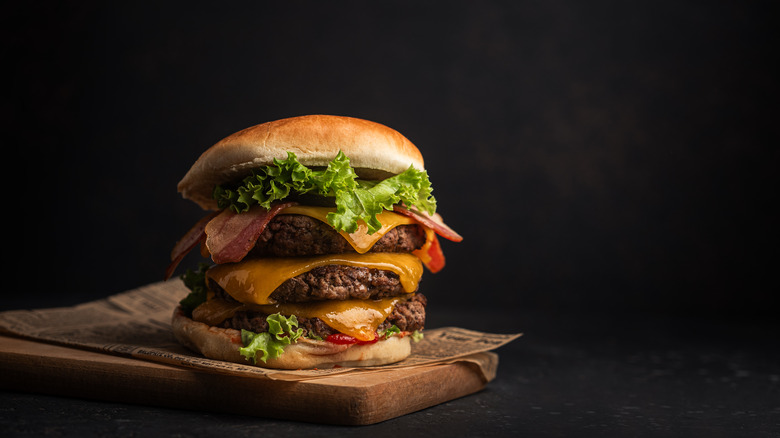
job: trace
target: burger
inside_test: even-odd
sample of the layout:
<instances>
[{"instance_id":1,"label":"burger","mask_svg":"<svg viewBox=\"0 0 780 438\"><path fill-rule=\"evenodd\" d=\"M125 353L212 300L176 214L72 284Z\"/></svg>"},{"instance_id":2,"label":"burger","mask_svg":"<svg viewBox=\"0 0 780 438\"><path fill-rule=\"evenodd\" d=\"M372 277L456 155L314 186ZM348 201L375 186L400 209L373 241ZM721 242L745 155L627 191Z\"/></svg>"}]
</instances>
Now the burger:
<instances>
[{"instance_id":1,"label":"burger","mask_svg":"<svg viewBox=\"0 0 780 438\"><path fill-rule=\"evenodd\" d=\"M164 279L170 279L185 255L198 248L205 261L179 276L190 291L173 312L172 333L182 345L209 358L278 369L301 369L340 366L373 366L399 362L411 354L411 342L422 338L427 298L418 290L423 271L439 272L445 263L438 237L458 242L463 239L436 214L436 202L420 151L407 138L385 125L355 118L312 114L255 125L222 139L204 152L177 185L181 195L208 211L174 246Z\"/></svg>"}]
</instances>

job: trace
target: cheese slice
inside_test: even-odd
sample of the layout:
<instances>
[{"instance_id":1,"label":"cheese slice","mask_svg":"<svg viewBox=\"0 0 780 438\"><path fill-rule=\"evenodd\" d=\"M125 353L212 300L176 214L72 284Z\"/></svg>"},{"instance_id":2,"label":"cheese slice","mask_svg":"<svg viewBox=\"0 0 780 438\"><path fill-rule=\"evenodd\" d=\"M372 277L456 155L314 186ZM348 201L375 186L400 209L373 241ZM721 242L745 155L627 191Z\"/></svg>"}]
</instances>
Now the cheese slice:
<instances>
[{"instance_id":1,"label":"cheese slice","mask_svg":"<svg viewBox=\"0 0 780 438\"><path fill-rule=\"evenodd\" d=\"M376 217L383 226L378 230L372 234L368 234L368 228L364 221L358 221L358 229L353 233L339 232L355 250L360 254L368 252L375 243L391 230L399 225L416 224L414 220L409 217L398 214L391 211L384 210ZM309 216L319 220L327 224L327 214L335 211L335 208L324 207L302 206L292 206L283 210L278 214L297 214Z\"/></svg>"},{"instance_id":2,"label":"cheese slice","mask_svg":"<svg viewBox=\"0 0 780 438\"><path fill-rule=\"evenodd\" d=\"M411 254L401 253L369 253L365 254L344 254L297 258L266 258L246 259L240 262L213 266L206 273L208 279L215 281L218 285L239 302L250 304L272 304L268 298L274 290L287 280L321 266L338 265L372 268L394 272L398 275L403 289L409 293L416 291L423 271L422 263L419 258Z\"/></svg>"},{"instance_id":3,"label":"cheese slice","mask_svg":"<svg viewBox=\"0 0 780 438\"><path fill-rule=\"evenodd\" d=\"M280 313L284 315L295 315L299 317L311 318L315 317L320 319L328 326L340 332L354 337L362 341L370 341L374 339L377 328L391 313L398 302L403 300L398 297L378 300L354 300L336 301L332 300L297 304L281 304L260 306L260 310L267 314Z\"/></svg>"},{"instance_id":4,"label":"cheese slice","mask_svg":"<svg viewBox=\"0 0 780 438\"><path fill-rule=\"evenodd\" d=\"M299 317L312 318L319 318L328 326L342 333L352 336L361 341L370 341L374 339L377 328L391 314L397 303L407 300L411 295L376 300L353 300L335 301L331 300L302 303L293 303L269 305L250 305L234 302L229 302L220 298L210 299L196 308L193 312L193 319L211 326L217 325L226 319L232 317L236 312L244 310L251 310L269 314L279 313L285 316L295 315Z\"/></svg>"}]
</instances>

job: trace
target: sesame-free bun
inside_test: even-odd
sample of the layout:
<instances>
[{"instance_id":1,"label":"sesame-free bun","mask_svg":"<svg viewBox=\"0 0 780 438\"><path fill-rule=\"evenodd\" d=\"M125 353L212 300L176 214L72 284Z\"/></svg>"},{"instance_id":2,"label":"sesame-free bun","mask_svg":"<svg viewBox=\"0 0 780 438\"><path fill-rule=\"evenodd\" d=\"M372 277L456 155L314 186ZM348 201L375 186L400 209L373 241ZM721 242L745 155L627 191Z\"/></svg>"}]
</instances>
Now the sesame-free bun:
<instances>
[{"instance_id":1,"label":"sesame-free bun","mask_svg":"<svg viewBox=\"0 0 780 438\"><path fill-rule=\"evenodd\" d=\"M256 366L277 369L294 369L331 368L335 366L350 367L360 367L384 365L401 361L411 355L411 344L408 336L402 337L395 336L370 344L356 345L343 345L301 338L294 344L286 346L283 353L278 357L264 362L258 360ZM249 365L255 365L239 353L239 349L243 347L240 331L209 326L201 322L195 321L185 315L180 308L176 308L172 318L172 329L177 340L183 345L193 351L201 354L207 358Z\"/></svg>"},{"instance_id":2,"label":"sesame-free bun","mask_svg":"<svg viewBox=\"0 0 780 438\"><path fill-rule=\"evenodd\" d=\"M288 151L293 152L301 163L309 167L326 166L342 150L360 178L381 179L406 171L412 164L417 170L424 170L423 158L416 146L398 132L382 124L350 117L323 115L309 115L283 119L253 126L235 133L221 140L203 153L179 183L177 188L184 198L192 200L205 209L217 209L216 201L212 197L214 187L218 184L236 181L250 174L252 169L271 164L274 158L285 159Z\"/></svg>"}]
</instances>

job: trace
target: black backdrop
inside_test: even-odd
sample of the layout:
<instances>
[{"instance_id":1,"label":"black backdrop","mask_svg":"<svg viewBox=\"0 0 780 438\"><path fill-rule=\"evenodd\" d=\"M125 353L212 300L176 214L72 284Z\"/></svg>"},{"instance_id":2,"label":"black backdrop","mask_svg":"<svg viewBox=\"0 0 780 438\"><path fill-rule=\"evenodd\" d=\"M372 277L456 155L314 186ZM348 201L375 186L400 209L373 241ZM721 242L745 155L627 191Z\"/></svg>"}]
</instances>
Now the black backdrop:
<instances>
[{"instance_id":1,"label":"black backdrop","mask_svg":"<svg viewBox=\"0 0 780 438\"><path fill-rule=\"evenodd\" d=\"M177 195L176 184L200 153L225 135L254 124L290 116L315 113L349 115L381 122L402 132L422 150L443 217L466 238L460 245L443 242L449 265L439 275L425 274L422 285L433 306L559 312L689 314L718 317L770 317L777 287L774 174L777 170L777 70L772 67L772 10L745 2L543 2L439 2L183 2L88 2L7 6L3 14L3 138L6 203L6 308L25 306L46 307L91 300L161 280L172 244L202 215L199 208Z\"/></svg>"}]
</instances>

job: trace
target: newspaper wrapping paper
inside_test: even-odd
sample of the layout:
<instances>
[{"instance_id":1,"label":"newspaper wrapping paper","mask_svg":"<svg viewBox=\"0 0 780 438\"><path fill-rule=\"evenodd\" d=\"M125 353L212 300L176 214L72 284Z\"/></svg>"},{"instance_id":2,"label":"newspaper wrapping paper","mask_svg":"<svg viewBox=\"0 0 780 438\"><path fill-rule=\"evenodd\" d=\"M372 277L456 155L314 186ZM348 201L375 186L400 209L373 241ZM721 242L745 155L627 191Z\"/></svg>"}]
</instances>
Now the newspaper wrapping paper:
<instances>
[{"instance_id":1,"label":"newspaper wrapping paper","mask_svg":"<svg viewBox=\"0 0 780 438\"><path fill-rule=\"evenodd\" d=\"M480 360L480 354L498 348L518 338L522 334L491 334L451 327L425 330L424 340L412 344L412 354L402 362L376 367L318 369L308 370L279 370L209 359L187 349L177 342L171 330L171 316L178 303L189 291L179 279L152 284L103 299L71 307L33 310L15 310L0 313L0 332L51 343L73 347L87 349L220 373L284 380L301 380L352 372L369 372L401 367L415 367L465 361L479 371L483 380L487 382L495 377L495 367L490 368L491 361Z\"/></svg>"}]
</instances>

